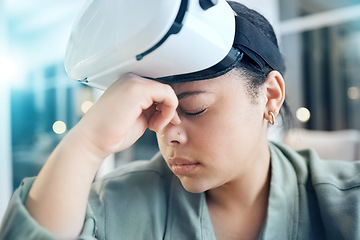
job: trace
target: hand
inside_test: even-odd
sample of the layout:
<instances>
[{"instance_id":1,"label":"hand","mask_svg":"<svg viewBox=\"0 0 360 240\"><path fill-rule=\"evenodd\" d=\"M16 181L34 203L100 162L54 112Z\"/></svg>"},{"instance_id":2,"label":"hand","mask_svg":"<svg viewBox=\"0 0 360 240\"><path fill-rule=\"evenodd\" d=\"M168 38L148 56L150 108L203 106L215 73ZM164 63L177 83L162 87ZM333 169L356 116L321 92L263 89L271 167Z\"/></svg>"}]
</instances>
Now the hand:
<instances>
[{"instance_id":1,"label":"hand","mask_svg":"<svg viewBox=\"0 0 360 240\"><path fill-rule=\"evenodd\" d=\"M152 131L159 131L170 123L177 125L180 124L180 119L176 111L178 104L178 100L174 91L169 85L163 84L155 81L142 78L133 74L129 74L124 76L107 89L97 102L88 112L76 126L88 141L92 143L96 149L88 149L100 157L103 157L114 152L121 151L129 147L137 141L142 135L148 126Z\"/></svg>"}]
</instances>

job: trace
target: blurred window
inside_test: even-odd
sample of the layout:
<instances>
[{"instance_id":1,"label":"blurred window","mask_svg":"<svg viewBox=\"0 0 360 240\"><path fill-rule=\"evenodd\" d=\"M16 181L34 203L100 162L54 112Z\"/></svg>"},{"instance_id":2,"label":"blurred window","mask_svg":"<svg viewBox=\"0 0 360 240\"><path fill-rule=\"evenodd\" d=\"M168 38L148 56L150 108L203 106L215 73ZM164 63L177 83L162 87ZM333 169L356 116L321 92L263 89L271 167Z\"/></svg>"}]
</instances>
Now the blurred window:
<instances>
[{"instance_id":1,"label":"blurred window","mask_svg":"<svg viewBox=\"0 0 360 240\"><path fill-rule=\"evenodd\" d=\"M360 129L360 31L360 2L356 0L336 0L332 1L322 0L307 0L303 1L291 0L280 0L281 9L282 33L281 43L284 47L284 54L289 67L286 76L288 82L290 95L289 100L293 97L292 107L294 112L300 109L307 109L310 117L305 121L299 119L298 123L309 129L328 130L353 129Z\"/></svg>"}]
</instances>

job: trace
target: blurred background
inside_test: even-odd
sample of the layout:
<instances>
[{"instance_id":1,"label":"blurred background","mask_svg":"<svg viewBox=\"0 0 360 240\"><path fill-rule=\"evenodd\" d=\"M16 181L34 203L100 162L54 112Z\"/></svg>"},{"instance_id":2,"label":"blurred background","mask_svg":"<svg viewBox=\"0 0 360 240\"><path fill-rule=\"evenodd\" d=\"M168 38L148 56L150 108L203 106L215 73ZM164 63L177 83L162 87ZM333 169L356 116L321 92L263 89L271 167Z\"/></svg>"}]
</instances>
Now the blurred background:
<instances>
[{"instance_id":1,"label":"blurred background","mask_svg":"<svg viewBox=\"0 0 360 240\"><path fill-rule=\"evenodd\" d=\"M74 20L86 1L54 0L50 1L40 0L0 0L0 220L3 215L7 204L13 191L17 188L23 178L36 175L51 152L67 131L75 125L101 93L69 79L66 74L63 64L66 45ZM243 0L240 1L264 14L272 23L277 33L287 67L285 78L287 85L287 99L294 116L294 125L298 130L295 136L304 135L303 145L316 139L314 144L325 143L322 147L327 153L333 143L337 146L336 154L325 158L343 158L349 160L360 159L359 145L360 113L360 2L356 0ZM149 159L157 150L156 138L152 132L146 132L133 148L110 157L104 167L104 173L126 162L138 159ZM279 125L275 127L280 129L281 134L275 138L279 141L288 141L289 145L293 144L292 137ZM328 141L333 138L333 142Z\"/></svg>"}]
</instances>

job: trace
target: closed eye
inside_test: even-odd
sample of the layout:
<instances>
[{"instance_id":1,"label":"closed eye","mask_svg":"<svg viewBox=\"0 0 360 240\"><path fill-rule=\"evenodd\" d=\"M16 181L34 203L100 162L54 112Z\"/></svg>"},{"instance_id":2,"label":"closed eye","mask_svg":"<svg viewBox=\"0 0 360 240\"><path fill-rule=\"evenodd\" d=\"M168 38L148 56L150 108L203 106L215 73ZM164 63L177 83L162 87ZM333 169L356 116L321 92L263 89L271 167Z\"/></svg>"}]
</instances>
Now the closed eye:
<instances>
[{"instance_id":1,"label":"closed eye","mask_svg":"<svg viewBox=\"0 0 360 240\"><path fill-rule=\"evenodd\" d=\"M202 110L194 113L190 112L186 112L184 111L185 114L189 116L195 116L199 115L203 113L208 109L206 108Z\"/></svg>"}]
</instances>

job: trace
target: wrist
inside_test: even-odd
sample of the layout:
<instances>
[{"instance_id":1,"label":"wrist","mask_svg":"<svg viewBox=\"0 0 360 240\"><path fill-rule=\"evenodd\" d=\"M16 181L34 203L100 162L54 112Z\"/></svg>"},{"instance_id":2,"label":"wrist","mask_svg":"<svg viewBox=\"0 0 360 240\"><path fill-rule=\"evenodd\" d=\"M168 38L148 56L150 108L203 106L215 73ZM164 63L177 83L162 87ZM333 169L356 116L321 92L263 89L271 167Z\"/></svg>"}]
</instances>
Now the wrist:
<instances>
[{"instance_id":1,"label":"wrist","mask_svg":"<svg viewBox=\"0 0 360 240\"><path fill-rule=\"evenodd\" d=\"M80 126L76 125L75 127L71 129L58 146L61 150L67 153L71 154L71 156L77 156L77 159L84 161L85 165L94 168L96 172L104 160L110 153L109 153L98 147L92 139L87 136L86 132L82 131Z\"/></svg>"}]
</instances>

